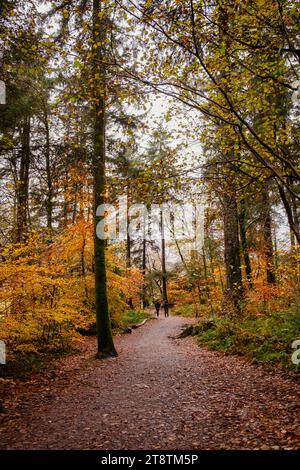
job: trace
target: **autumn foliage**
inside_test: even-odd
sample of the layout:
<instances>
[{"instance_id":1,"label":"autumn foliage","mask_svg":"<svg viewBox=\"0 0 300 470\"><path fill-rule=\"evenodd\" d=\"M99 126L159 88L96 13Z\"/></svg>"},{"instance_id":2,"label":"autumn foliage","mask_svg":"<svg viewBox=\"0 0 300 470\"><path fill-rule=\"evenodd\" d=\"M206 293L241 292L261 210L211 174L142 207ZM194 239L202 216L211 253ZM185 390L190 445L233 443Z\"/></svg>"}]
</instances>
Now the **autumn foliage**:
<instances>
[{"instance_id":1,"label":"autumn foliage","mask_svg":"<svg viewBox=\"0 0 300 470\"><path fill-rule=\"evenodd\" d=\"M64 349L70 346L74 338L80 338L78 331L88 330L95 322L94 307L94 285L91 225L81 219L74 225L70 225L54 240L49 242L45 233L31 233L26 244L18 245L9 245L1 250L2 261L0 271L1 292L0 297L1 313L1 338L7 343L8 358L12 360L15 354L34 352L47 349ZM122 324L122 316L128 309L127 299L132 298L135 305L139 306L139 295L142 279L140 272L135 268L127 269L116 249L112 248L108 250L108 270L109 302L112 321L115 326Z\"/></svg>"}]
</instances>

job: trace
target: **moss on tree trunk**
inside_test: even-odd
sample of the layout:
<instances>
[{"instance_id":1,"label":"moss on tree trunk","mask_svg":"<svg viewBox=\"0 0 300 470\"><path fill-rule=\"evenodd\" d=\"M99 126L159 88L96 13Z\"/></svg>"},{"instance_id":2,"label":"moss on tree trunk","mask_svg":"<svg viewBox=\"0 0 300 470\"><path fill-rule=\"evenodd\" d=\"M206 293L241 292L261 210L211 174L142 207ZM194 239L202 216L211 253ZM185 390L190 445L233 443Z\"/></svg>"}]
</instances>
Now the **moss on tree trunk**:
<instances>
[{"instance_id":1,"label":"moss on tree trunk","mask_svg":"<svg viewBox=\"0 0 300 470\"><path fill-rule=\"evenodd\" d=\"M105 129L106 87L106 78L104 62L105 52L104 47L107 28L107 18L101 14L102 9L101 0L93 0L93 7L93 80L94 84L93 91L94 102L93 135L93 166L94 188L94 246L95 268L95 294L96 316L98 348L97 353L97 358L101 358L118 355L114 346L112 335L107 293L106 262L105 252L106 244L105 240L98 237L96 231L98 223L101 221L101 217L97 215L97 208L101 205L105 203L105 193L106 189L105 176Z\"/></svg>"}]
</instances>

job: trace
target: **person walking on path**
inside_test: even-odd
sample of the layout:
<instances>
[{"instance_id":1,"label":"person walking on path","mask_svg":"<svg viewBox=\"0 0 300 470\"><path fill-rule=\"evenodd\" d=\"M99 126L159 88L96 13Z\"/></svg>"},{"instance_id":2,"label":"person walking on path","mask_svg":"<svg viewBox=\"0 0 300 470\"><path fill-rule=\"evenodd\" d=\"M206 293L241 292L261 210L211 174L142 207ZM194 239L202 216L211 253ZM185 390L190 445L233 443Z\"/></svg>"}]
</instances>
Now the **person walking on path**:
<instances>
[{"instance_id":1,"label":"person walking on path","mask_svg":"<svg viewBox=\"0 0 300 470\"><path fill-rule=\"evenodd\" d=\"M161 305L159 301L156 301L154 305L155 305L155 306L157 317L159 316L159 313Z\"/></svg>"},{"instance_id":2,"label":"person walking on path","mask_svg":"<svg viewBox=\"0 0 300 470\"><path fill-rule=\"evenodd\" d=\"M169 305L168 301L164 300L162 305L164 309L165 315L165 317L168 317L169 315Z\"/></svg>"}]
</instances>

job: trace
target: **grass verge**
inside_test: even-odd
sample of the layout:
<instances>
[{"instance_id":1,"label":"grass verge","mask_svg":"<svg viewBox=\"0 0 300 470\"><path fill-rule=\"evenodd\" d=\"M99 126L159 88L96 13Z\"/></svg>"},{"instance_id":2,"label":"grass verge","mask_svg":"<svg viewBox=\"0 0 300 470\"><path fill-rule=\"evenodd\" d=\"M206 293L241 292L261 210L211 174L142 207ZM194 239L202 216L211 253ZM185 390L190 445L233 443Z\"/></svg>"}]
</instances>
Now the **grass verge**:
<instances>
[{"instance_id":1,"label":"grass verge","mask_svg":"<svg viewBox=\"0 0 300 470\"><path fill-rule=\"evenodd\" d=\"M273 365L280 365L295 372L300 372L300 365L292 363L292 354L296 351L292 347L292 343L296 340L300 340L300 316L298 312L279 312L268 315L260 316L252 318L240 318L231 319L224 317L217 316L207 319L203 319L191 329L190 334L198 336L198 341L199 345L207 344L210 349L222 352L226 354L242 355L248 358L252 363L261 363ZM300 359L300 353L296 356Z\"/></svg>"},{"instance_id":2,"label":"grass verge","mask_svg":"<svg viewBox=\"0 0 300 470\"><path fill-rule=\"evenodd\" d=\"M144 319L148 319L152 316L147 312L142 310L129 310L123 315L122 320L122 325L124 328L141 323Z\"/></svg>"}]
</instances>

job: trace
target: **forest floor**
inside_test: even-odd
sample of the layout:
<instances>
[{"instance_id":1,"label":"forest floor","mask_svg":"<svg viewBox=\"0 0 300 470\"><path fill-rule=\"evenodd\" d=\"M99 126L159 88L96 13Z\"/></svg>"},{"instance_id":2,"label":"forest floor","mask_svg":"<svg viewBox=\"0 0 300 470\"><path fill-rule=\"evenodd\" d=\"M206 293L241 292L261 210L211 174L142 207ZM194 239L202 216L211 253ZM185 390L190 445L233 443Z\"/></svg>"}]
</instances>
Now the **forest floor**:
<instances>
[{"instance_id":1,"label":"forest floor","mask_svg":"<svg viewBox=\"0 0 300 470\"><path fill-rule=\"evenodd\" d=\"M182 327L194 320L173 316L151 320L131 334L118 336L114 339L120 356L104 361L94 360L95 338L85 340L82 352L62 359L55 368L22 384L18 383L13 397L8 398L5 404L7 412L0 415L0 448L7 449L193 449L300 449L300 401L299 386L287 377L268 371L262 366L252 365L243 358L223 355L197 346L193 338L176 339Z\"/></svg>"}]
</instances>

